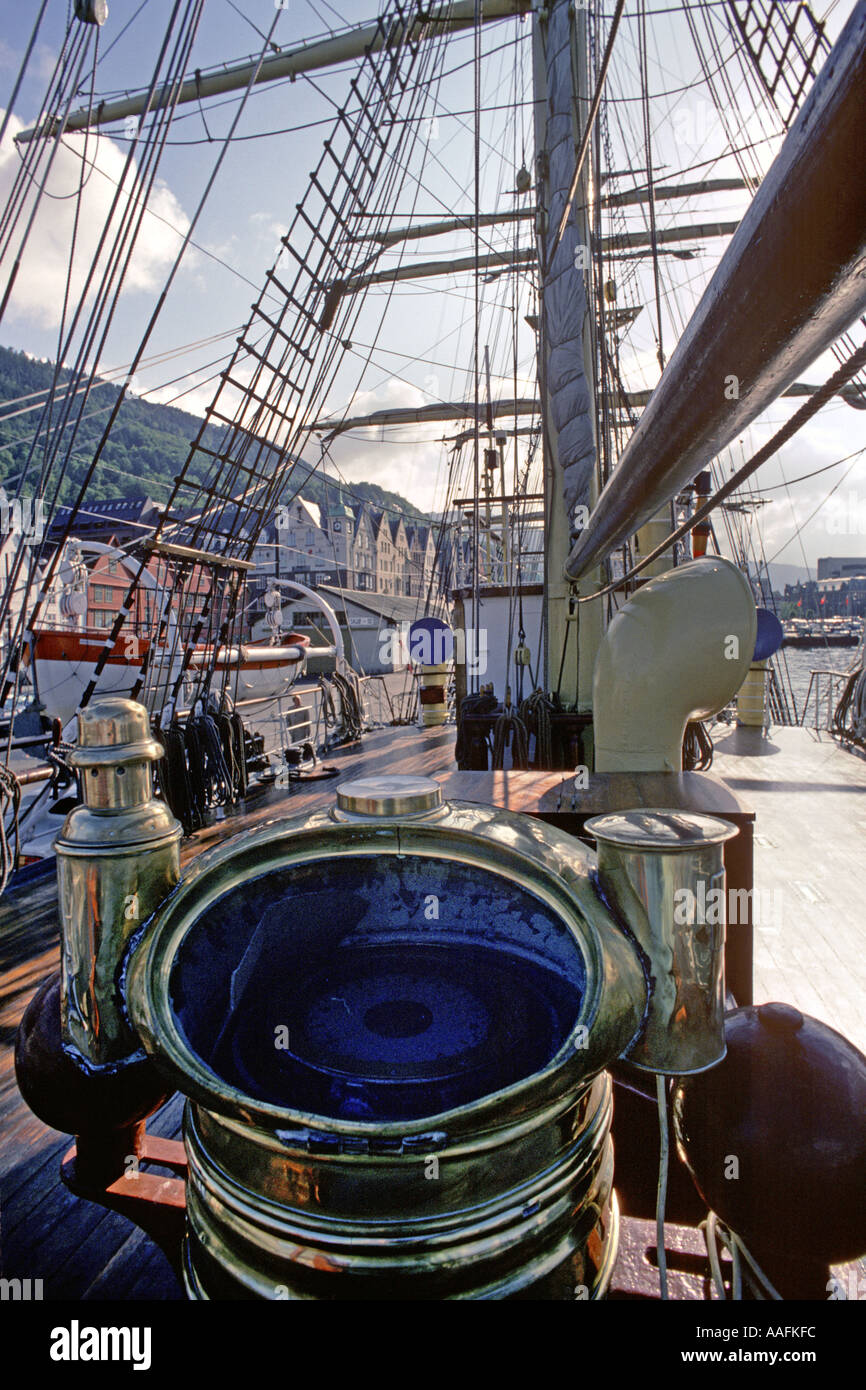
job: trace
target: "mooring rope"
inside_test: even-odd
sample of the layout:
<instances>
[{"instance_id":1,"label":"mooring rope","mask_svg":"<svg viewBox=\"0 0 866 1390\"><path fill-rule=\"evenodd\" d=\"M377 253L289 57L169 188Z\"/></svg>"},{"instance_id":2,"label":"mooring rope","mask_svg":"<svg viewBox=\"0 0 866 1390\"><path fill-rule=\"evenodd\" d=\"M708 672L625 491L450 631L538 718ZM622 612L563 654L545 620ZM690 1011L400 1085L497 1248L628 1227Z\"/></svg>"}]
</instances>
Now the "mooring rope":
<instances>
[{"instance_id":1,"label":"mooring rope","mask_svg":"<svg viewBox=\"0 0 866 1390\"><path fill-rule=\"evenodd\" d=\"M528 768L528 734L526 726L518 714L509 706L496 720L493 731L493 770L502 770L504 766L504 755L510 739L512 766L514 770L524 770Z\"/></svg>"}]
</instances>

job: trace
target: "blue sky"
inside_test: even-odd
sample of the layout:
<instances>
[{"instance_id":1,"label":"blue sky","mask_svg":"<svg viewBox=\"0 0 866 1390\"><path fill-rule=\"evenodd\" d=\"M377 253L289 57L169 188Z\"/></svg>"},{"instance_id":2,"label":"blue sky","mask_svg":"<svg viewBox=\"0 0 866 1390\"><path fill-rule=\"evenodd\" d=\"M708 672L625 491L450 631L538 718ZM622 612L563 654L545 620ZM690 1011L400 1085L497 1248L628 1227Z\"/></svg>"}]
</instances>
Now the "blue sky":
<instances>
[{"instance_id":1,"label":"blue sky","mask_svg":"<svg viewBox=\"0 0 866 1390\"><path fill-rule=\"evenodd\" d=\"M350 73L346 68L257 89L247 108L187 255L149 347L153 355L202 344L137 375L135 388L167 401L200 411L209 398L219 358L241 326L312 170L337 103L346 103ZM327 404L335 414L473 397L472 279L454 276L370 292ZM773 501L762 517L768 553L791 565L813 564L818 555L866 553L866 465L856 457L833 498L823 500L849 464L788 490L786 481L866 446L866 414L835 403L759 475L758 484ZM130 361L239 98L186 107L175 123L137 258L100 364L103 369ZM654 160L667 179L681 168L704 166L714 176L738 171L724 154L726 133L706 90L688 87L699 75L695 50L681 15L665 0L651 0L650 78ZM414 173L397 199L407 220L426 221L473 208L472 36L450 42L444 65L449 71L428 101L428 124L416 150ZM513 183L523 158L532 165L529 23L506 23L484 30L481 206L506 211L520 205ZM46 358L57 353L58 317L67 268L80 155L69 151L58 163L8 317L0 327L0 341ZM190 64L192 69L255 54L277 13L276 42L287 45L373 16L370 0L336 4L296 0L277 12L271 0L208 0ZM332 458L348 480L366 478L396 489L427 507L442 504L448 456L441 426L341 439ZM111 0L94 80L99 97L139 87L147 81L171 6L169 0ZM526 277L508 273L482 288L482 342L490 343L495 396L532 391L533 336L522 317L533 309ZM637 131L636 19L629 4L611 70L610 91L621 99L608 115L614 164L633 159ZM645 305L622 347L627 385L652 386L657 378L654 297L647 263L622 276L619 301ZM725 241L706 240L695 262L664 261L663 335L669 349L711 274ZM79 248L97 235L127 148L121 127L87 146L96 166L85 192ZM15 113L16 130L35 114L64 31L67 3L53 0ZM36 3L7 12L0 52L0 94L10 89L31 29ZM746 193L660 207L660 226L739 217L747 203ZM471 239L463 234L419 243L404 255L423 260L471 253ZM792 410L780 402L743 439L746 457ZM0 191L7 189L18 157L8 142L0 154ZM765 170L777 145L755 126L757 164ZM838 33L853 4L838 0L827 19L832 34ZM516 240L513 228L490 236L497 248L529 242L529 227ZM829 355L807 374L820 382L836 365ZM622 224L631 231L646 225L640 208ZM796 540L791 535L815 508L817 514ZM168 384L187 370L192 380Z\"/></svg>"}]
</instances>

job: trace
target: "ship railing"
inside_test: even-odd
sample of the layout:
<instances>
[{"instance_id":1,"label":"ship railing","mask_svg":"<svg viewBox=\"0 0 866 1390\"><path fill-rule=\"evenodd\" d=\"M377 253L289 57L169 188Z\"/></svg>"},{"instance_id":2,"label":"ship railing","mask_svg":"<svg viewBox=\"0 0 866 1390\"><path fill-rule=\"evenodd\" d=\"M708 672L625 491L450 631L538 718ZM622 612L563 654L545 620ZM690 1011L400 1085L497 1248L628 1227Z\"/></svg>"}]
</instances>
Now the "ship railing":
<instances>
[{"instance_id":1,"label":"ship railing","mask_svg":"<svg viewBox=\"0 0 866 1390\"><path fill-rule=\"evenodd\" d=\"M834 727L834 714L843 688L850 676L850 672L824 669L813 669L810 674L810 681L800 719L800 725L818 731L831 732ZM812 722L809 722L811 709Z\"/></svg>"},{"instance_id":2,"label":"ship railing","mask_svg":"<svg viewBox=\"0 0 866 1390\"><path fill-rule=\"evenodd\" d=\"M372 674L360 677L360 681L365 707L366 722L374 727L385 726L407 725L414 722L417 714L417 682L413 679L408 680L408 689L393 691L389 688L387 676L382 674Z\"/></svg>"},{"instance_id":3,"label":"ship railing","mask_svg":"<svg viewBox=\"0 0 866 1390\"><path fill-rule=\"evenodd\" d=\"M77 634L92 638L96 636L107 637L111 630L111 626L103 626L88 622L86 618L80 627L76 622L51 616L39 620L35 628L39 632ZM153 621L131 617L125 621L123 632L117 640L122 644L128 633L143 638L152 636L154 625Z\"/></svg>"}]
</instances>

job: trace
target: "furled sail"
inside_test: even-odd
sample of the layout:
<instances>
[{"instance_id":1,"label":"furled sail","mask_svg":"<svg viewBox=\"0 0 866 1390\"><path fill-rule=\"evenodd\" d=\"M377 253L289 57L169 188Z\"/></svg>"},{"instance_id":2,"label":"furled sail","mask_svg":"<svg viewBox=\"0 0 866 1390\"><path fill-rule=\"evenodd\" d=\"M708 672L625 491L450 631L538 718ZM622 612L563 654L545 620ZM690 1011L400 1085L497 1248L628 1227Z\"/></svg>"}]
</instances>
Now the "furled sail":
<instances>
[{"instance_id":1,"label":"furled sail","mask_svg":"<svg viewBox=\"0 0 866 1390\"><path fill-rule=\"evenodd\" d=\"M575 66L578 44L576 26L585 22L586 13L565 0L553 0L542 38L546 71L546 134L545 138L547 202L543 244L543 298L546 388L551 439L561 478L562 495L570 522L578 505L591 506L591 484L596 466L593 402L584 354L584 335L589 308L585 272L586 258L580 231L580 215L570 219L559 241L558 233L575 167L575 153L580 134L579 122L585 111L579 113L575 93Z\"/></svg>"}]
</instances>

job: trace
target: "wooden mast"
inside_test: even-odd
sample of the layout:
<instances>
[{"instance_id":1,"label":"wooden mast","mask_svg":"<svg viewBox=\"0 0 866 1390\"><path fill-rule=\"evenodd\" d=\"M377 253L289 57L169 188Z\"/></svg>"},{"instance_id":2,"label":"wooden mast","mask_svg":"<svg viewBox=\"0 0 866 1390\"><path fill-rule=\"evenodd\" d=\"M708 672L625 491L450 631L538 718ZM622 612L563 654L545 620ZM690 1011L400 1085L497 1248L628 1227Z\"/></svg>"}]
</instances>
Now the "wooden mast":
<instances>
[{"instance_id":1,"label":"wooden mast","mask_svg":"<svg viewBox=\"0 0 866 1390\"><path fill-rule=\"evenodd\" d=\"M572 541L568 499L592 509L599 495L594 416L593 348L587 284L591 261L581 250L590 246L591 160L585 162L571 218L561 239L557 237L589 104L587 11L564 0L555 0L544 10L533 14L534 104L539 217L538 236L542 300L538 348L540 389L544 423L542 434L545 502L544 689L558 691L563 702L585 710L591 708L592 673L603 630L602 613L597 604L576 623L565 567ZM580 418L565 421L564 394L556 389L564 354L582 373Z\"/></svg>"}]
</instances>

